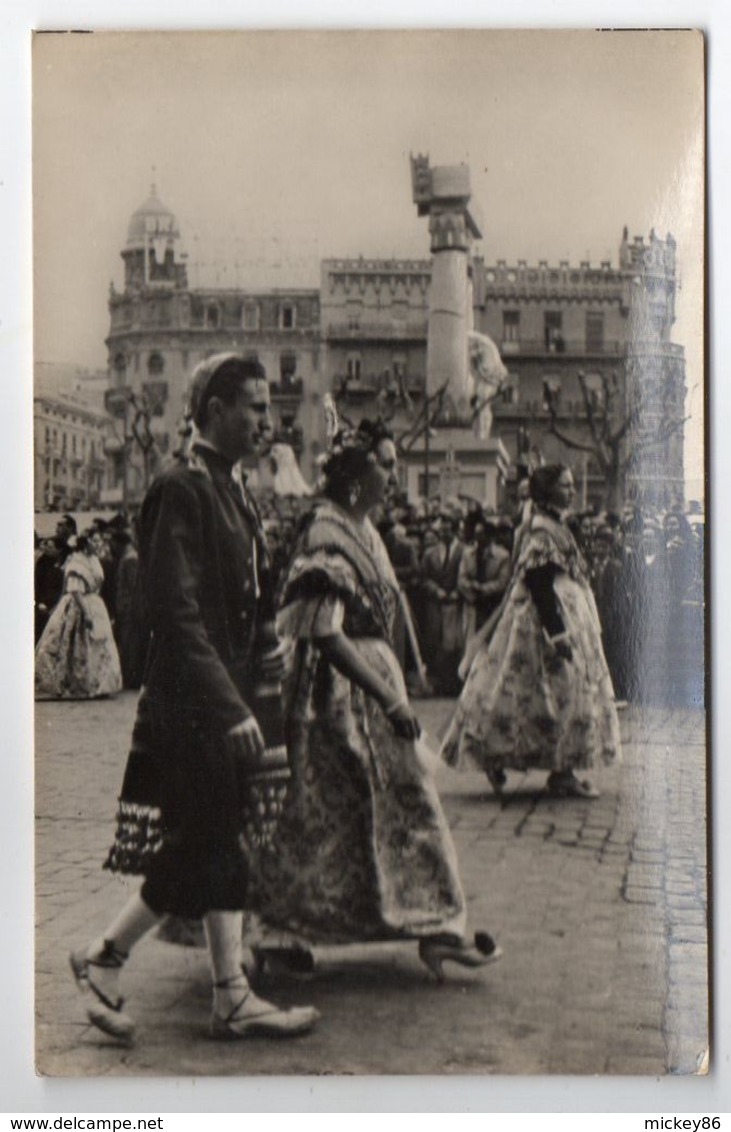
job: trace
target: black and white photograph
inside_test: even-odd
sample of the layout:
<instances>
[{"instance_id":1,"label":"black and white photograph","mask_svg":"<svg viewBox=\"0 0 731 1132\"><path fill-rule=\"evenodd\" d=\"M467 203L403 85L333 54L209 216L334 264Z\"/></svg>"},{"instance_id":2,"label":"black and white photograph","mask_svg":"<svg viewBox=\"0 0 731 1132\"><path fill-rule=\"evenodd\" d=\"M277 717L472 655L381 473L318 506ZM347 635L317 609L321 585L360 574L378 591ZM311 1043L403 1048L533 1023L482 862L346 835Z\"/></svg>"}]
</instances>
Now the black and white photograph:
<instances>
[{"instance_id":1,"label":"black and white photograph","mask_svg":"<svg viewBox=\"0 0 731 1132\"><path fill-rule=\"evenodd\" d=\"M536 29L37 31L32 35L35 1067L41 1078L399 1076L668 1078L713 1072L710 946L705 255L706 40L701 30Z\"/></svg>"}]
</instances>

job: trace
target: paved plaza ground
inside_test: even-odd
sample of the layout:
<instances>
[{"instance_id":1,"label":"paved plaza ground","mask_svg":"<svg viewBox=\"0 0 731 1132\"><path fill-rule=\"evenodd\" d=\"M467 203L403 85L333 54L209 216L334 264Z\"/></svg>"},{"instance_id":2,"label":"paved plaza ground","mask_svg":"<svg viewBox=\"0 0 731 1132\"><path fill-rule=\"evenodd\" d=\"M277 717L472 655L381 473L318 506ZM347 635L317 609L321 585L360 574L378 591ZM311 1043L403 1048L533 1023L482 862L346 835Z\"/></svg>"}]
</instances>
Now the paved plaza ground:
<instances>
[{"instance_id":1,"label":"paved plaza ground","mask_svg":"<svg viewBox=\"0 0 731 1132\"><path fill-rule=\"evenodd\" d=\"M138 1041L133 1050L120 1049L86 1024L83 1009L68 972L67 951L99 933L131 887L100 869L109 843L137 697L127 693L109 702L37 704L36 761L37 1070L51 1076L301 1074L686 1074L698 1071L708 1044L705 719L701 711L632 708L622 713L624 765L604 772L599 800L551 799L543 792L545 774L511 774L506 796L498 801L482 776L439 769L437 781L458 850L472 925L495 933L505 953L502 962L474 973L452 966L445 985L430 980L413 943L317 951L317 975L307 983L285 978L262 981L261 991L281 1002L315 1003L323 1017L312 1035L290 1042L213 1043L208 1037L209 983L205 953L149 938L140 945L126 975L127 1006L138 1022ZM418 701L420 720L434 737L443 730L452 706L447 700Z\"/></svg>"}]
</instances>

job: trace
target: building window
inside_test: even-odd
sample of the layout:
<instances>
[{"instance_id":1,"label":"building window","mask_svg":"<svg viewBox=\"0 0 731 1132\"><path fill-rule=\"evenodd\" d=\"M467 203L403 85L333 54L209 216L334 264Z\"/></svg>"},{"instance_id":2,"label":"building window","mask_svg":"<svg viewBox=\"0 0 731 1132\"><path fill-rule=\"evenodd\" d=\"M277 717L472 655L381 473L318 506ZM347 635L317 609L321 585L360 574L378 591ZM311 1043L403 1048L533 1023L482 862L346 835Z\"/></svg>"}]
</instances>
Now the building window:
<instances>
[{"instance_id":1,"label":"building window","mask_svg":"<svg viewBox=\"0 0 731 1132\"><path fill-rule=\"evenodd\" d=\"M562 312L558 311L546 311L544 314L544 330L545 346L548 351L552 353L562 353L565 349L565 343L562 331Z\"/></svg>"},{"instance_id":2,"label":"building window","mask_svg":"<svg viewBox=\"0 0 731 1132\"><path fill-rule=\"evenodd\" d=\"M127 361L125 354L123 352L119 352L114 356L113 363L113 367L115 374L116 381L118 385L123 385L126 377Z\"/></svg>"},{"instance_id":3,"label":"building window","mask_svg":"<svg viewBox=\"0 0 731 1132\"><path fill-rule=\"evenodd\" d=\"M605 386L601 374L597 373L588 373L585 378L585 382L589 404L594 411L603 409L605 405Z\"/></svg>"},{"instance_id":4,"label":"building window","mask_svg":"<svg viewBox=\"0 0 731 1132\"><path fill-rule=\"evenodd\" d=\"M603 352L604 346L604 316L603 312L586 311L586 350L590 353L599 353Z\"/></svg>"},{"instance_id":5,"label":"building window","mask_svg":"<svg viewBox=\"0 0 731 1132\"><path fill-rule=\"evenodd\" d=\"M219 327L220 319L220 312L218 306L214 305L211 305L206 308L206 326L212 329L216 329Z\"/></svg>"},{"instance_id":6,"label":"building window","mask_svg":"<svg viewBox=\"0 0 731 1132\"><path fill-rule=\"evenodd\" d=\"M349 354L347 360L346 367L346 371L348 382L353 383L359 383L361 380L361 370L362 362L360 354Z\"/></svg>"},{"instance_id":7,"label":"building window","mask_svg":"<svg viewBox=\"0 0 731 1132\"><path fill-rule=\"evenodd\" d=\"M259 309L257 304L253 303L247 303L243 309L243 329L250 331L255 331L259 329Z\"/></svg>"},{"instance_id":8,"label":"building window","mask_svg":"<svg viewBox=\"0 0 731 1132\"><path fill-rule=\"evenodd\" d=\"M520 312L516 310L503 310L503 342L507 342L514 343L519 341L520 335Z\"/></svg>"},{"instance_id":9,"label":"building window","mask_svg":"<svg viewBox=\"0 0 731 1132\"><path fill-rule=\"evenodd\" d=\"M164 357L159 352L155 352L149 355L147 366L149 375L158 376L162 374L165 366Z\"/></svg>"},{"instance_id":10,"label":"building window","mask_svg":"<svg viewBox=\"0 0 731 1132\"><path fill-rule=\"evenodd\" d=\"M283 304L280 310L280 328L286 330L290 330L295 328L296 320L296 307L292 304Z\"/></svg>"},{"instance_id":11,"label":"building window","mask_svg":"<svg viewBox=\"0 0 731 1132\"><path fill-rule=\"evenodd\" d=\"M346 304L347 327L351 330L358 330L360 326L362 307L362 302L349 300Z\"/></svg>"},{"instance_id":12,"label":"building window","mask_svg":"<svg viewBox=\"0 0 731 1132\"><path fill-rule=\"evenodd\" d=\"M295 354L291 353L283 353L280 357L280 379L283 385L291 383L295 378L297 367L297 358Z\"/></svg>"}]
</instances>

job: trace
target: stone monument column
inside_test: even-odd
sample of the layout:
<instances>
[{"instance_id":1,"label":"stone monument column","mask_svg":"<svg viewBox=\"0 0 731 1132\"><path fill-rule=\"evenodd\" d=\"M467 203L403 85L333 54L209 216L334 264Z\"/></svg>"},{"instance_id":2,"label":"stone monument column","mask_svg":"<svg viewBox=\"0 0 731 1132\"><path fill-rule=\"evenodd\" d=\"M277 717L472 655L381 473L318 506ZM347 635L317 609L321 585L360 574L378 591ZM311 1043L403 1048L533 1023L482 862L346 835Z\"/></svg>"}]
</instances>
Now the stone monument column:
<instances>
[{"instance_id":1,"label":"stone monument column","mask_svg":"<svg viewBox=\"0 0 731 1132\"><path fill-rule=\"evenodd\" d=\"M476 219L468 207L471 195L468 166L462 165L429 167L428 156L411 157L413 198L420 215L428 215L433 259L427 341L427 395L432 396L446 384L448 396L457 412L458 420L467 421L470 413L470 381L468 335L473 326L472 303L472 287L469 268L472 242L481 235Z\"/></svg>"}]
</instances>

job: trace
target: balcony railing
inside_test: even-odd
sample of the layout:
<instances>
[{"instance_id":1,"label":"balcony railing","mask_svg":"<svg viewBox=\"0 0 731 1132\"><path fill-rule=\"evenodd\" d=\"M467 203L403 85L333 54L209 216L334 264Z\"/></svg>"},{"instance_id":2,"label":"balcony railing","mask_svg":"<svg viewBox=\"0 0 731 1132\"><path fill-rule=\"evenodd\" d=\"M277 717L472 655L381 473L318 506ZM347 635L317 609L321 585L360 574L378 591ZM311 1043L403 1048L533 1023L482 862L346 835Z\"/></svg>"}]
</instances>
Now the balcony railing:
<instances>
[{"instance_id":1,"label":"balcony railing","mask_svg":"<svg viewBox=\"0 0 731 1132\"><path fill-rule=\"evenodd\" d=\"M333 387L336 395L352 396L356 400L375 396L381 393L395 397L399 397L399 385L396 379L392 377L388 379L382 374L366 374L356 378L341 374L335 374L333 378ZM426 377L422 374L406 375L403 380L403 384L409 396L419 398L423 396L426 388Z\"/></svg>"},{"instance_id":2,"label":"balcony railing","mask_svg":"<svg viewBox=\"0 0 731 1132\"><path fill-rule=\"evenodd\" d=\"M425 339L427 335L428 320L426 316L417 320L365 321L351 324L343 323L330 323L327 328L328 338L345 340L372 339L400 340L409 339Z\"/></svg>"},{"instance_id":3,"label":"balcony railing","mask_svg":"<svg viewBox=\"0 0 731 1132\"><path fill-rule=\"evenodd\" d=\"M506 340L497 343L502 357L506 359L517 356L535 356L557 358L564 356L595 357L614 357L621 358L629 354L645 355L646 354L673 357L684 357L684 347L674 343L631 339L627 341L617 340L606 340L602 342L589 343L584 339L569 339L547 346L544 339L522 339L516 340Z\"/></svg>"},{"instance_id":4,"label":"balcony railing","mask_svg":"<svg viewBox=\"0 0 731 1132\"><path fill-rule=\"evenodd\" d=\"M278 398L282 399L293 398L301 398L304 391L303 380L300 378L282 380L278 382L271 382L269 386L272 398Z\"/></svg>"},{"instance_id":5,"label":"balcony railing","mask_svg":"<svg viewBox=\"0 0 731 1132\"><path fill-rule=\"evenodd\" d=\"M547 346L544 339L520 339L518 340L506 340L499 344L500 353L505 358L517 356L547 356L559 358L564 355L583 356L622 356L625 351L625 343L618 340L606 340L600 343L588 344L585 339L570 339Z\"/></svg>"},{"instance_id":6,"label":"balcony railing","mask_svg":"<svg viewBox=\"0 0 731 1132\"><path fill-rule=\"evenodd\" d=\"M538 398L528 399L523 399L513 402L505 402L498 397L491 405L494 417L502 419L526 417L530 416L544 418L548 421L549 414L544 401ZM582 399L568 400L561 399L555 407L556 418L565 421L575 420L580 421L586 421L586 407ZM601 416L602 410L599 406L597 411Z\"/></svg>"}]
</instances>

